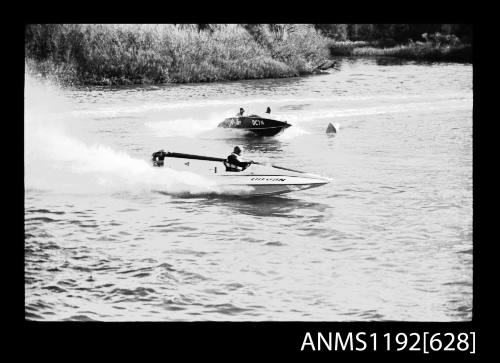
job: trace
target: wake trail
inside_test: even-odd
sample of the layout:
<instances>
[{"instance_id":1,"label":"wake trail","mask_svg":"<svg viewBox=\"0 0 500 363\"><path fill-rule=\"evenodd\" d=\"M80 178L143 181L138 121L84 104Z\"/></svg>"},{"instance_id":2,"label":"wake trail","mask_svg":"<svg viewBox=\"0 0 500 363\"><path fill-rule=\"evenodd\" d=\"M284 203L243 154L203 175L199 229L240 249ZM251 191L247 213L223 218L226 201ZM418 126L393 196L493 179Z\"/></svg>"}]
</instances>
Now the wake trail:
<instances>
[{"instance_id":1,"label":"wake trail","mask_svg":"<svg viewBox=\"0 0 500 363\"><path fill-rule=\"evenodd\" d=\"M125 152L115 150L109 146L100 144L88 144L80 140L77 135L72 135L62 120L52 118L53 114L71 108L71 103L64 98L56 85L41 84L32 79L27 79L25 93L25 190L41 190L66 193L113 193L121 191L160 191L170 194L185 194L198 195L228 192L227 188L222 187L214 181L195 173L178 171L165 167L161 168L153 167L149 161L132 157ZM241 193L246 193L242 187ZM230 192L235 193L234 187Z\"/></svg>"}]
</instances>

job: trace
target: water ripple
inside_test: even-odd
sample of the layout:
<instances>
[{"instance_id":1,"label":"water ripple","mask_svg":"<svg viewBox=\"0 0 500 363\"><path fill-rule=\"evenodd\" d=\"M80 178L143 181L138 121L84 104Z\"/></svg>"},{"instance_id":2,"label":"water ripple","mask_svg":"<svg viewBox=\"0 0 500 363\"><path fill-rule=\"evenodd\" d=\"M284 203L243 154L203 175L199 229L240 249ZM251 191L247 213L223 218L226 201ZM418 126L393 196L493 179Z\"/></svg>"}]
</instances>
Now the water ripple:
<instances>
[{"instance_id":1,"label":"water ripple","mask_svg":"<svg viewBox=\"0 0 500 363\"><path fill-rule=\"evenodd\" d=\"M33 320L153 320L182 321L205 320L227 321L260 320L383 321L389 320L464 321L472 319L473 278L472 189L472 67L450 63L427 65L416 62L390 62L371 59L345 59L340 71L315 77L169 86L102 89L57 89L54 96L26 85L26 134L30 142L34 124L63 120L72 126L72 137L44 126L52 159L47 165L32 163L30 155L43 156L36 143L27 142L25 205L25 316ZM225 157L237 143L243 147L246 158L332 177L335 181L322 187L272 197L240 198L213 194L168 195L163 184L201 185L189 176L161 179L162 168L150 169L150 152L168 147L171 151ZM286 119L294 126L274 138L254 138L218 133L216 125L240 107L259 114L269 105L277 118ZM342 124L334 140L324 134L329 122ZM51 108L48 114L30 109L33 98ZM64 189L76 183L78 194ZM80 152L65 153L68 144ZM48 185L29 185L44 179Z\"/></svg>"}]
</instances>

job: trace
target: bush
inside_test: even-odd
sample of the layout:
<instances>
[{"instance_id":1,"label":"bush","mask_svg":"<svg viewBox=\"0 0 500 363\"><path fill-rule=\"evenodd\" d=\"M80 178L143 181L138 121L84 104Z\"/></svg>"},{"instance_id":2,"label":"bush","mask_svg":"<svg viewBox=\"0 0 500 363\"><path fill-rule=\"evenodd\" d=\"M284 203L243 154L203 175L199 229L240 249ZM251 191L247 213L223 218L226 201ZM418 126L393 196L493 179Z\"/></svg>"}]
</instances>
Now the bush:
<instances>
[{"instance_id":1,"label":"bush","mask_svg":"<svg viewBox=\"0 0 500 363\"><path fill-rule=\"evenodd\" d=\"M30 25L26 27L25 38L26 57L34 60L40 64L29 69L39 68L44 74L52 70L62 77L65 73L71 82L90 84L111 84L189 82L199 82L254 78L284 77L308 74L328 57L327 40L308 25L254 25L250 26L201 24L201 26L188 25L139 25L129 24L91 25L77 24L73 25Z\"/></svg>"},{"instance_id":2,"label":"bush","mask_svg":"<svg viewBox=\"0 0 500 363\"><path fill-rule=\"evenodd\" d=\"M355 49L361 48L369 46L370 43L365 41L329 41L328 44L329 51L331 56L349 56L353 55Z\"/></svg>"},{"instance_id":3,"label":"bush","mask_svg":"<svg viewBox=\"0 0 500 363\"><path fill-rule=\"evenodd\" d=\"M431 34L423 33L422 38L426 41L422 42L415 42L410 39L407 44L396 44L392 38L387 38L383 41L378 40L369 42L363 41L344 41L342 42L330 40L328 44L331 56L386 56L403 58L408 59L417 59L435 61L447 61L472 62L472 46L461 42L458 37L452 34L447 35L436 33Z\"/></svg>"},{"instance_id":4,"label":"bush","mask_svg":"<svg viewBox=\"0 0 500 363\"><path fill-rule=\"evenodd\" d=\"M472 47L468 45L453 46L449 45L443 46L437 46L430 42L411 42L406 45L401 45L389 48L383 48L367 47L354 49L352 55L357 56L388 56L409 59L417 59L433 61L447 61L470 62L472 61Z\"/></svg>"},{"instance_id":5,"label":"bush","mask_svg":"<svg viewBox=\"0 0 500 363\"><path fill-rule=\"evenodd\" d=\"M442 34L438 32L437 32L433 34L428 34L426 33L422 34L422 38L427 42L429 42L434 46L439 47L443 45L458 46L462 44L460 40L456 35L452 34Z\"/></svg>"}]
</instances>

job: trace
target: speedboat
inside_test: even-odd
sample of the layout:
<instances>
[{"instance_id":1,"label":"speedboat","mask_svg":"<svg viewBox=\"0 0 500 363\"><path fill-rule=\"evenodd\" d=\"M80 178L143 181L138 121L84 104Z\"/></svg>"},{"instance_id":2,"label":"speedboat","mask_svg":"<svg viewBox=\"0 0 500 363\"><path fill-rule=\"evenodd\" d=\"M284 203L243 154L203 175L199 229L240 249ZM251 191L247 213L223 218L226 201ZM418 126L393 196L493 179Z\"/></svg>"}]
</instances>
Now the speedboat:
<instances>
[{"instance_id":1,"label":"speedboat","mask_svg":"<svg viewBox=\"0 0 500 363\"><path fill-rule=\"evenodd\" d=\"M233 190L237 195L257 196L272 195L313 188L324 185L332 181L332 179L314 174L273 165L269 165L260 163L254 163L242 171L230 171L227 165L226 159L196 155L167 152L165 160L165 166L182 171L190 171L208 177L226 190L230 195Z\"/></svg>"},{"instance_id":2,"label":"speedboat","mask_svg":"<svg viewBox=\"0 0 500 363\"><path fill-rule=\"evenodd\" d=\"M247 116L242 116L227 118L217 126L223 128L228 128L237 129L250 132L259 136L272 136L276 135L292 125L284 121L280 121L272 119L264 118L257 115L251 115Z\"/></svg>"}]
</instances>

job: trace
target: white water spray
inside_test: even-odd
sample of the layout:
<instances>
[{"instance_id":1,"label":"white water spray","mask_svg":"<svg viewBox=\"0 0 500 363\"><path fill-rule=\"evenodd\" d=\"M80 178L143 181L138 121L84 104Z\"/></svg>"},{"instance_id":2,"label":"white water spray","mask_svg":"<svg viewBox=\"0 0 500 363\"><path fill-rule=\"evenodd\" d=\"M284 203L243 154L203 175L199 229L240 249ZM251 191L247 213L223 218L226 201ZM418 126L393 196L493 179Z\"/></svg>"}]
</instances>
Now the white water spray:
<instances>
[{"instance_id":1,"label":"white water spray","mask_svg":"<svg viewBox=\"0 0 500 363\"><path fill-rule=\"evenodd\" d=\"M213 181L193 173L176 171L168 168L154 168L147 159L143 160L132 157L125 152L117 151L107 145L95 144L88 144L80 140L62 119L54 116L68 111L72 108L71 100L65 98L60 89L56 85L40 82L26 75L25 101L25 188L44 190L66 193L81 193L86 194L125 191L141 192L146 191L159 191L170 194L188 194L227 193L228 189L222 188ZM230 190L233 194L236 190Z\"/></svg>"}]
</instances>

